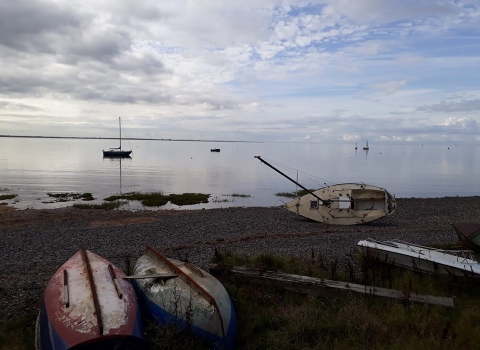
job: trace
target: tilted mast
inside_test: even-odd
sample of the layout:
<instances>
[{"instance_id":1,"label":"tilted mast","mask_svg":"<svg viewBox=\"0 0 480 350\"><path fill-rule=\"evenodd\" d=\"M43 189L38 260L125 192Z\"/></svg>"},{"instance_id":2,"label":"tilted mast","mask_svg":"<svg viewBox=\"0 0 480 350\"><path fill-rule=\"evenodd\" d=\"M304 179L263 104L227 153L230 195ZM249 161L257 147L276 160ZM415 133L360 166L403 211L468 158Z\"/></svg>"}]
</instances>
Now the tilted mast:
<instances>
[{"instance_id":1,"label":"tilted mast","mask_svg":"<svg viewBox=\"0 0 480 350\"><path fill-rule=\"evenodd\" d=\"M285 177L306 191L312 195L325 205L327 205L331 204L331 201L328 201L324 200L315 194L311 191L300 184L296 181L291 178L279 170L274 167L270 164L264 160L259 156L255 156L253 157L258 159L265 164Z\"/></svg>"}]
</instances>

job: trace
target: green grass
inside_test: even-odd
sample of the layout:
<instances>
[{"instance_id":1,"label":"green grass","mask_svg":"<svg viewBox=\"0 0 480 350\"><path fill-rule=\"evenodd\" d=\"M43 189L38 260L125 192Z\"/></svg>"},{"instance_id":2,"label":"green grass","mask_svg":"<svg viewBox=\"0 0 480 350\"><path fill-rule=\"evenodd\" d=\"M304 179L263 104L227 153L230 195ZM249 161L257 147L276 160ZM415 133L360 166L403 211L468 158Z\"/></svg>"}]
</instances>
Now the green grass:
<instances>
[{"instance_id":1,"label":"green grass","mask_svg":"<svg viewBox=\"0 0 480 350\"><path fill-rule=\"evenodd\" d=\"M46 194L50 197L56 198L57 202L65 202L74 200L78 200L80 199L84 201L89 201L94 200L93 195L90 193L82 193L84 194L70 192L54 193L49 192Z\"/></svg>"},{"instance_id":2,"label":"green grass","mask_svg":"<svg viewBox=\"0 0 480 350\"><path fill-rule=\"evenodd\" d=\"M480 343L480 287L477 281L446 276L436 276L417 273L366 260L360 262L363 272L367 273L369 281L380 287L390 288L439 296L455 297L455 308L416 303L406 303L390 299L353 294L337 299L314 297L272 289L267 286L252 285L239 279L231 278L223 281L233 300L236 311L239 331L236 349L361 349L475 349ZM267 254L252 258L240 257L231 252L216 252L214 260L219 263L246 266L323 278L334 279L359 283L363 281L351 281L352 275L348 268L340 269L335 261L326 262L320 257L311 256L307 261L291 257L281 257Z\"/></svg>"},{"instance_id":3,"label":"green grass","mask_svg":"<svg viewBox=\"0 0 480 350\"><path fill-rule=\"evenodd\" d=\"M77 203L73 204L73 207L80 209L96 209L111 210L116 209L127 203L126 201L116 201L114 202L105 202L101 204L83 204Z\"/></svg>"},{"instance_id":4,"label":"green grass","mask_svg":"<svg viewBox=\"0 0 480 350\"><path fill-rule=\"evenodd\" d=\"M234 200L227 199L229 198L224 198L217 196L216 196L211 199L211 201L214 203L225 203L233 201Z\"/></svg>"},{"instance_id":5,"label":"green grass","mask_svg":"<svg viewBox=\"0 0 480 350\"><path fill-rule=\"evenodd\" d=\"M16 194L12 194L10 195L0 195L0 200L5 200L12 199L18 196Z\"/></svg>"},{"instance_id":6,"label":"green grass","mask_svg":"<svg viewBox=\"0 0 480 350\"><path fill-rule=\"evenodd\" d=\"M35 324L38 313L34 312L8 321L0 321L0 350L25 350L34 348L35 332Z\"/></svg>"},{"instance_id":7,"label":"green grass","mask_svg":"<svg viewBox=\"0 0 480 350\"><path fill-rule=\"evenodd\" d=\"M240 194L234 193L229 196L234 197L245 198L249 198L253 196L245 194Z\"/></svg>"},{"instance_id":8,"label":"green grass","mask_svg":"<svg viewBox=\"0 0 480 350\"><path fill-rule=\"evenodd\" d=\"M160 326L147 320L146 323L146 330L145 332L149 349L154 350L170 350L185 349L208 350L209 348L208 344L202 339L184 330L183 331L174 325L168 326Z\"/></svg>"},{"instance_id":9,"label":"green grass","mask_svg":"<svg viewBox=\"0 0 480 350\"><path fill-rule=\"evenodd\" d=\"M144 206L162 206L170 202L178 206L189 205L204 203L208 203L209 194L193 193L174 194L166 195L160 192L142 193L137 192L127 193L127 194L111 196L104 199L106 201L114 201L119 199L132 200L140 201Z\"/></svg>"}]
</instances>

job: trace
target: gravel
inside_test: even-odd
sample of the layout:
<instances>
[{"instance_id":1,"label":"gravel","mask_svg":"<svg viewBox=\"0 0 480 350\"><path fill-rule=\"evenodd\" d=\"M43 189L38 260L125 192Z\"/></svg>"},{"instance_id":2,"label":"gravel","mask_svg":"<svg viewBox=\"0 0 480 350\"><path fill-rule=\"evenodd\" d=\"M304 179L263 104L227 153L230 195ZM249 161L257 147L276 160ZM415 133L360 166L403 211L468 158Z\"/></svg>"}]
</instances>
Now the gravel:
<instances>
[{"instance_id":1,"label":"gravel","mask_svg":"<svg viewBox=\"0 0 480 350\"><path fill-rule=\"evenodd\" d=\"M310 221L278 207L257 207L216 209L191 211L187 210L143 211L132 212L76 209L72 207L52 210L0 210L0 320L6 320L39 308L44 289L49 279L60 266L82 247L102 256L125 271L144 253L146 245L151 245L168 257L188 260L199 267L208 270L215 248L246 256L252 256L268 253L309 258L313 253L326 259L350 259L358 241L367 238L382 240L398 239L423 245L450 243L458 240L451 223L480 221L480 197L446 197L425 199L419 198L397 199L397 211L392 215L368 224L351 226L334 226Z\"/></svg>"}]
</instances>

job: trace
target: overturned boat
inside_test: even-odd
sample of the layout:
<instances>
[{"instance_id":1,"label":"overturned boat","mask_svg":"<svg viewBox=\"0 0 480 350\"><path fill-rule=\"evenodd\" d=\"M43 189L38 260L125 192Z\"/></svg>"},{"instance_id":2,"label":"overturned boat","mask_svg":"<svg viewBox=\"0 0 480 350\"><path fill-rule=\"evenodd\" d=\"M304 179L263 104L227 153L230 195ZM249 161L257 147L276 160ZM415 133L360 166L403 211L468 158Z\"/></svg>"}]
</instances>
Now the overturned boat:
<instances>
[{"instance_id":1,"label":"overturned boat","mask_svg":"<svg viewBox=\"0 0 480 350\"><path fill-rule=\"evenodd\" d=\"M37 320L36 331L36 350L63 349L146 349L143 337L143 323L134 288L127 280L122 278L126 276L122 271L100 256L82 248L60 267L52 277L46 287L41 309Z\"/></svg>"},{"instance_id":2,"label":"overturned boat","mask_svg":"<svg viewBox=\"0 0 480 350\"><path fill-rule=\"evenodd\" d=\"M396 204L395 197L385 189L380 187L359 183L350 183L338 184L321 188L315 191L309 190L268 163L259 156L254 156L259 160L285 177L309 193L303 196L290 201L284 205L285 208L297 214L312 220L329 224L342 225L350 225L368 223L392 214L396 209Z\"/></svg>"},{"instance_id":3,"label":"overturned boat","mask_svg":"<svg viewBox=\"0 0 480 350\"><path fill-rule=\"evenodd\" d=\"M457 276L461 276L480 277L480 265L475 259L470 250L444 250L425 247L397 240L387 241L379 241L371 239L358 241L357 247L364 255L378 259L384 262L405 268L430 273Z\"/></svg>"},{"instance_id":4,"label":"overturned boat","mask_svg":"<svg viewBox=\"0 0 480 350\"><path fill-rule=\"evenodd\" d=\"M476 252L480 252L480 223L456 223L452 225L457 233L457 235L461 241L463 241L468 247Z\"/></svg>"},{"instance_id":5,"label":"overturned boat","mask_svg":"<svg viewBox=\"0 0 480 350\"><path fill-rule=\"evenodd\" d=\"M134 275L128 277L133 279L136 290L147 314L153 321L161 325L171 324L176 325L181 329L189 329L194 334L206 340L210 345L212 349L233 349L237 330L236 316L230 297L221 283L214 277L208 273L187 262L167 258L151 247L147 246L146 253L137 260L133 270Z\"/></svg>"}]
</instances>

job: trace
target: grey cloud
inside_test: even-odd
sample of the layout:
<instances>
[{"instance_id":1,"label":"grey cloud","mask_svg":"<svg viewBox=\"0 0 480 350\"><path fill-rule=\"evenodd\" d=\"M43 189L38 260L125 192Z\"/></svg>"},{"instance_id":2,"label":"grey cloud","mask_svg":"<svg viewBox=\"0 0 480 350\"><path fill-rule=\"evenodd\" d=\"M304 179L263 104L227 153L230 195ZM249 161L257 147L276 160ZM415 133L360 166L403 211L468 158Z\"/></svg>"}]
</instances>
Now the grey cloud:
<instances>
[{"instance_id":1,"label":"grey cloud","mask_svg":"<svg viewBox=\"0 0 480 350\"><path fill-rule=\"evenodd\" d=\"M36 107L25 104L19 103L15 103L0 101L0 110L5 110L10 111L14 110L15 111L23 111L21 110L28 111L40 111L41 109Z\"/></svg>"},{"instance_id":2,"label":"grey cloud","mask_svg":"<svg viewBox=\"0 0 480 350\"><path fill-rule=\"evenodd\" d=\"M136 0L128 0L124 1L119 1L111 2L106 6L110 7L108 9L124 20L129 17L131 17L143 20L152 21L165 17L164 13L159 9L159 5L161 5L161 2L156 3L153 1L142 1L140 2Z\"/></svg>"},{"instance_id":3,"label":"grey cloud","mask_svg":"<svg viewBox=\"0 0 480 350\"><path fill-rule=\"evenodd\" d=\"M132 71L136 73L141 72L149 76L161 74L171 74L172 71L165 69L165 64L152 55L147 54L139 58L128 56L130 57L122 57L118 59L113 63L111 67L123 71Z\"/></svg>"},{"instance_id":4,"label":"grey cloud","mask_svg":"<svg viewBox=\"0 0 480 350\"><path fill-rule=\"evenodd\" d=\"M32 0L16 0L12 1L2 1L0 4L0 44L9 47L22 51L27 51L32 50L42 52L50 52L54 51L54 43L48 40L49 34L67 31L79 28L82 21L79 16L55 3Z\"/></svg>"},{"instance_id":5,"label":"grey cloud","mask_svg":"<svg viewBox=\"0 0 480 350\"><path fill-rule=\"evenodd\" d=\"M480 102L479 98L474 100L463 100L459 102L446 102L444 101L438 104L421 106L417 108L417 111L440 112L467 112L480 110Z\"/></svg>"},{"instance_id":6,"label":"grey cloud","mask_svg":"<svg viewBox=\"0 0 480 350\"><path fill-rule=\"evenodd\" d=\"M124 52L130 50L132 42L128 33L120 31L114 31L94 35L90 37L81 38L77 37L65 45L63 63L75 64L80 60L91 59L103 62L111 62L116 57L120 55Z\"/></svg>"}]
</instances>

